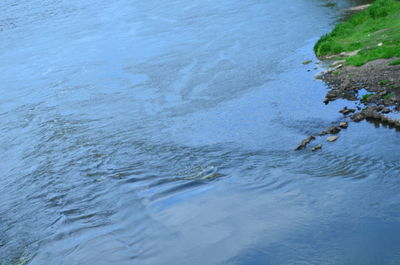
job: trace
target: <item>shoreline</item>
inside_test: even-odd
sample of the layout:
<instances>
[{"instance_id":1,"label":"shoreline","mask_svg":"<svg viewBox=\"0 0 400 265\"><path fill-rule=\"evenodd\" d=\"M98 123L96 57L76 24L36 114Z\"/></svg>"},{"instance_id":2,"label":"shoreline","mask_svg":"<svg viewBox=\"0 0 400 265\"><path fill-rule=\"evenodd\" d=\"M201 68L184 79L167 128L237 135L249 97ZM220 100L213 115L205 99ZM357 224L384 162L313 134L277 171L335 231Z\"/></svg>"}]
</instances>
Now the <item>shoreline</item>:
<instances>
[{"instance_id":1,"label":"shoreline","mask_svg":"<svg viewBox=\"0 0 400 265\"><path fill-rule=\"evenodd\" d=\"M392 0L378 0L372 4L353 7L349 10L358 12L352 15L347 22L339 23L330 34L322 36L315 45L314 50L318 58L323 61L335 60L326 71L317 75L315 79L322 80L329 88L323 101L325 104L340 99L348 100L350 105L356 105L355 109L346 107L338 111L352 122L358 122L365 120L380 124L400 131L400 119L392 117L388 114L397 114L400 110L400 55L397 51L389 55L375 56L374 52L394 48L400 50L400 43L386 41L394 35L393 39L397 38L396 31L400 24L394 24L392 28L388 28L388 22L380 28L371 30L365 26L375 22L398 16L398 13L392 14L386 9L391 5L400 5ZM348 127L347 123L333 126L318 134L312 135L302 141L294 150L300 150L307 147L316 136L335 135ZM357 34L359 29L365 30L364 35L369 40L361 44ZM378 17L369 17L372 12L389 13ZM331 136L325 139L329 142L337 140L339 136ZM311 152L321 149L322 145L311 147Z\"/></svg>"},{"instance_id":2,"label":"shoreline","mask_svg":"<svg viewBox=\"0 0 400 265\"><path fill-rule=\"evenodd\" d=\"M395 106L400 101L400 74L400 65L390 65L390 63L397 60L397 58L390 59L378 59L367 63L359 67L344 65L337 61L331 64L331 68L317 77L316 78L325 82L330 89L327 94L324 100L326 104L339 98L354 101L359 100L362 104L367 105L371 104L387 106Z\"/></svg>"},{"instance_id":3,"label":"shoreline","mask_svg":"<svg viewBox=\"0 0 400 265\"><path fill-rule=\"evenodd\" d=\"M336 100L341 99L349 101L349 106L356 106L352 108L347 106L337 111L345 117L346 122L341 122L326 129L318 133L313 134L302 140L301 142L294 150L298 151L304 149L313 141L318 137L326 137L326 142L334 142L339 138L338 134L343 130L348 128L350 122L359 122L366 120L376 124L380 124L386 127L395 129L400 133L400 119L391 117L390 114L400 114L400 85L400 65L388 65L393 61L398 59L396 58L391 59L378 59L367 63L360 67L345 65L340 61L333 62L328 70L317 75L316 79L320 80L326 83L328 87L324 101L325 105ZM322 149L322 144L310 146L312 152Z\"/></svg>"},{"instance_id":4,"label":"shoreline","mask_svg":"<svg viewBox=\"0 0 400 265\"><path fill-rule=\"evenodd\" d=\"M400 128L400 120L393 123L391 118L386 118L384 114L400 111L400 46L397 33L400 29L400 25L397 21L400 17L400 2L395 0L378 0L371 4L358 6L349 9L358 12L349 17L348 21L340 23L329 34L322 36L315 45L314 50L321 60L335 60L327 71L321 74L316 78L325 82L330 89L327 93L323 103L327 104L339 98L351 101L358 101L358 108L359 112L355 112L351 117L354 121L359 121L363 114L368 113L373 109L375 119L383 123L389 120L396 128ZM335 48L341 49L339 53L334 53ZM382 114L377 115L380 111Z\"/></svg>"},{"instance_id":5,"label":"shoreline","mask_svg":"<svg viewBox=\"0 0 400 265\"><path fill-rule=\"evenodd\" d=\"M397 59L396 57L391 59L378 59L367 63L360 67L339 65L339 67L335 67L334 70L330 70L321 75L320 79L326 83L330 89L327 92L324 102L326 104L337 99L343 99L356 102L357 106L357 110L354 109L349 117L356 122L366 119L370 119L400 130L400 119L392 118L386 115L393 112L396 113L400 111L400 78L400 65L391 65L389 64ZM344 115L350 114L350 112L341 110Z\"/></svg>"}]
</instances>

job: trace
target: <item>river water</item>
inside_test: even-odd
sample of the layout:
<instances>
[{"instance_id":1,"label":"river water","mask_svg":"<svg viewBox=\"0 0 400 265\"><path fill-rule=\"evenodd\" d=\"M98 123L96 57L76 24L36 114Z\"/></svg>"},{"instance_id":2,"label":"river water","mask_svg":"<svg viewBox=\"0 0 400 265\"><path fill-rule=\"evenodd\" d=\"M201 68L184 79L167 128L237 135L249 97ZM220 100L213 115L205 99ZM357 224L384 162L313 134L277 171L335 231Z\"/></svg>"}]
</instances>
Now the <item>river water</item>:
<instances>
[{"instance_id":1,"label":"river water","mask_svg":"<svg viewBox=\"0 0 400 265\"><path fill-rule=\"evenodd\" d=\"M327 144L320 138L314 143L325 143L321 152L292 151L302 139L342 120L338 110L347 103L340 100L326 106L322 103L327 87L312 78L319 70L311 48L320 35L329 31L343 16L343 9L368 1L276 0L215 1L195 0L116 0L112 1L100 0L2 0L0 16L0 261L0 265L110 265L117 265L300 264L398 264L400 257L400 162L399 158L400 134L388 128L380 128L366 122L354 124L340 133L338 142ZM307 66L301 63L309 58L315 61Z\"/></svg>"}]
</instances>

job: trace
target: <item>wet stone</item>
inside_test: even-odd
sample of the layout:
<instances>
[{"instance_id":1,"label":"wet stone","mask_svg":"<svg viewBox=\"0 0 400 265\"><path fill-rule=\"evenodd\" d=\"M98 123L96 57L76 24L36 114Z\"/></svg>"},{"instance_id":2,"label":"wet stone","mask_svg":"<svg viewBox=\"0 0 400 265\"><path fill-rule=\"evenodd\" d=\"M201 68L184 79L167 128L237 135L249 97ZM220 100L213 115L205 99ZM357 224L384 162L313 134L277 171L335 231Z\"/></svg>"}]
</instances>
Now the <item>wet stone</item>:
<instances>
[{"instance_id":1,"label":"wet stone","mask_svg":"<svg viewBox=\"0 0 400 265\"><path fill-rule=\"evenodd\" d=\"M321 149L322 148L322 144L319 144L313 147L312 147L311 151L312 149L313 152Z\"/></svg>"},{"instance_id":2,"label":"wet stone","mask_svg":"<svg viewBox=\"0 0 400 265\"><path fill-rule=\"evenodd\" d=\"M365 119L365 117L362 112L358 112L351 116L351 119L355 122L359 122Z\"/></svg>"},{"instance_id":3,"label":"wet stone","mask_svg":"<svg viewBox=\"0 0 400 265\"><path fill-rule=\"evenodd\" d=\"M311 141L315 139L315 136L311 136L313 135L310 136L302 141L300 145L295 148L296 152L298 150L300 150L306 147Z\"/></svg>"},{"instance_id":4,"label":"wet stone","mask_svg":"<svg viewBox=\"0 0 400 265\"><path fill-rule=\"evenodd\" d=\"M343 108L343 109L339 111L341 113L345 115L347 115L351 113L353 113L357 110L353 109L350 109L346 107Z\"/></svg>"},{"instance_id":5,"label":"wet stone","mask_svg":"<svg viewBox=\"0 0 400 265\"><path fill-rule=\"evenodd\" d=\"M333 142L337 140L338 138L338 136L329 136L327 139L328 142Z\"/></svg>"},{"instance_id":6,"label":"wet stone","mask_svg":"<svg viewBox=\"0 0 400 265\"><path fill-rule=\"evenodd\" d=\"M349 128L348 127L348 123L346 122L340 122L339 127L343 129Z\"/></svg>"},{"instance_id":7,"label":"wet stone","mask_svg":"<svg viewBox=\"0 0 400 265\"><path fill-rule=\"evenodd\" d=\"M341 130L340 128L336 126L333 126L328 129L323 131L322 131L320 135L322 136L323 135L332 134L336 134L340 132Z\"/></svg>"}]
</instances>

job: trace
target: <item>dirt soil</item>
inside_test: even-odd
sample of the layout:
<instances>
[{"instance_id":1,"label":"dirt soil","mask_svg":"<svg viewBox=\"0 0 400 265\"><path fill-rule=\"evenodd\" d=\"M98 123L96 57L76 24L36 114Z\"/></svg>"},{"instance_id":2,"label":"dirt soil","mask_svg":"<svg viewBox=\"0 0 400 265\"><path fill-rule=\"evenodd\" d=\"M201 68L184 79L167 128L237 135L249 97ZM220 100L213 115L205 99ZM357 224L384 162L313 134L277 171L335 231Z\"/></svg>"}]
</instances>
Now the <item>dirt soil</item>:
<instances>
[{"instance_id":1,"label":"dirt soil","mask_svg":"<svg viewBox=\"0 0 400 265\"><path fill-rule=\"evenodd\" d=\"M400 65L389 66L389 62L396 60L396 58L392 59L380 59L366 63L365 65L359 67L351 66L344 66L339 62L334 63L332 68L320 76L320 79L326 82L331 89L328 92L324 101L326 104L338 98L341 98L349 100L359 100L366 104L373 105L396 106L400 101ZM368 96L363 98L361 94L366 94L367 92ZM365 88L365 92L361 90Z\"/></svg>"}]
</instances>

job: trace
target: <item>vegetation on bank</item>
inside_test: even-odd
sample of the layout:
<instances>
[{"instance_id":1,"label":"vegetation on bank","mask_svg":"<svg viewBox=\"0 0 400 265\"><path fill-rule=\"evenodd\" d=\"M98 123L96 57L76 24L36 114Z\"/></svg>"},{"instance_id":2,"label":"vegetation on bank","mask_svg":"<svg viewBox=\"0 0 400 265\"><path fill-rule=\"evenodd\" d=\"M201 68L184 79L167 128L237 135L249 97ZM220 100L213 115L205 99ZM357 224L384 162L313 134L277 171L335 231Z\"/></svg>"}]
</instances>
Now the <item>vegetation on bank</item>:
<instances>
[{"instance_id":1,"label":"vegetation on bank","mask_svg":"<svg viewBox=\"0 0 400 265\"><path fill-rule=\"evenodd\" d=\"M371 6L364 10L351 16L348 21L338 24L331 33L322 36L315 46L314 50L317 56L325 56L336 55L343 52L347 52L360 51L356 54L346 58L346 63L357 66L365 64L366 62L380 58L387 58L400 57L400 0L376 0ZM400 63L397 59L394 64Z\"/></svg>"}]
</instances>

